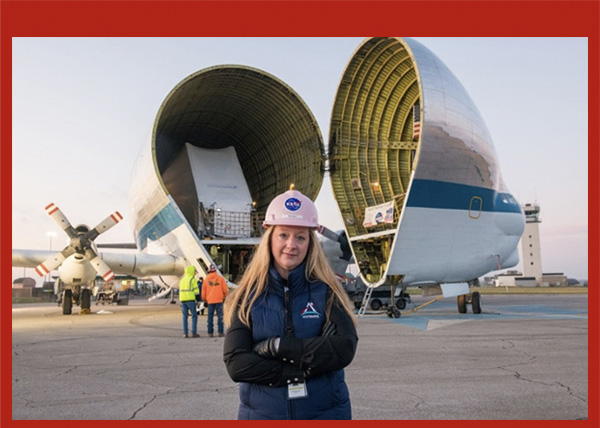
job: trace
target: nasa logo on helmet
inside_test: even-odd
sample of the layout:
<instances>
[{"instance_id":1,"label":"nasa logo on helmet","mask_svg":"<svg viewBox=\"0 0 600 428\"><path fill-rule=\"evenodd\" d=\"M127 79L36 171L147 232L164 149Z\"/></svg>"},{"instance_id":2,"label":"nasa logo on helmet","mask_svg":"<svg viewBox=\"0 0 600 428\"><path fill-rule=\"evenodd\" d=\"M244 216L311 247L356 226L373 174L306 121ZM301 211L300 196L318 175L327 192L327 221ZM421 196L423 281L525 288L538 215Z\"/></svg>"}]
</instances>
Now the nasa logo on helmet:
<instances>
[{"instance_id":1,"label":"nasa logo on helmet","mask_svg":"<svg viewBox=\"0 0 600 428\"><path fill-rule=\"evenodd\" d=\"M317 209L311 199L297 190L288 190L274 198L269 205L265 214L265 219L263 223L263 228L276 225L298 226L312 228L316 228L319 226Z\"/></svg>"},{"instance_id":2,"label":"nasa logo on helmet","mask_svg":"<svg viewBox=\"0 0 600 428\"><path fill-rule=\"evenodd\" d=\"M286 200L284 204L285 208L289 211L293 212L297 211L301 208L302 204L300 200L294 197L291 197Z\"/></svg>"}]
</instances>

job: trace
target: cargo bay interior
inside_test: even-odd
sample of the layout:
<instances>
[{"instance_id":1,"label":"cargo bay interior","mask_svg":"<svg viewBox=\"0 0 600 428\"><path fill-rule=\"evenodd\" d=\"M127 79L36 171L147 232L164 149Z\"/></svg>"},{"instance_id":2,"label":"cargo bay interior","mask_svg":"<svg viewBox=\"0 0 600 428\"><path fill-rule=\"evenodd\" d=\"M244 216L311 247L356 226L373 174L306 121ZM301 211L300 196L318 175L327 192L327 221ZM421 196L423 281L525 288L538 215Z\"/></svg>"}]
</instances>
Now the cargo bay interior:
<instances>
[{"instance_id":1,"label":"cargo bay interior","mask_svg":"<svg viewBox=\"0 0 600 428\"><path fill-rule=\"evenodd\" d=\"M338 203L359 268L369 282L378 282L385 271L392 242L406 197L411 174L417 162L420 137L421 109L421 98L416 66L403 42L394 38L373 38L361 45L354 54L343 75L335 100L330 128L328 152L333 193ZM393 204L393 215L389 221L365 226L365 212L368 207L380 206L385 203Z\"/></svg>"},{"instance_id":2,"label":"cargo bay interior","mask_svg":"<svg viewBox=\"0 0 600 428\"><path fill-rule=\"evenodd\" d=\"M166 188L201 239L248 237L260 236L260 225L269 202L277 195L289 189L290 185L315 200L322 185L325 159L323 140L315 118L299 96L288 86L277 78L257 69L237 65L233 66L218 66L202 70L188 77L172 90L161 106L155 123L153 139L156 164ZM243 269L244 260L251 247L218 245L209 248L216 262L221 264L221 271L234 281Z\"/></svg>"}]
</instances>

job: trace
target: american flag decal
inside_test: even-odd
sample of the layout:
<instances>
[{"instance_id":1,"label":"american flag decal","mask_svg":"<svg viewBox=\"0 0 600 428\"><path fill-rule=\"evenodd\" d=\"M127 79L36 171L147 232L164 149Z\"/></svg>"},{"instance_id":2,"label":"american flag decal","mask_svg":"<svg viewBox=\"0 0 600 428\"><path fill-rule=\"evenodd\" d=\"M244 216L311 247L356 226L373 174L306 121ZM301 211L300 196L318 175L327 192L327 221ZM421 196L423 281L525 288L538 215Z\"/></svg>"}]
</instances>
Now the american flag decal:
<instances>
[{"instance_id":1,"label":"american flag decal","mask_svg":"<svg viewBox=\"0 0 600 428\"><path fill-rule=\"evenodd\" d=\"M418 102L413 106L413 136L412 134L413 141L419 139L420 135L420 129L421 125L420 120L420 106Z\"/></svg>"}]
</instances>

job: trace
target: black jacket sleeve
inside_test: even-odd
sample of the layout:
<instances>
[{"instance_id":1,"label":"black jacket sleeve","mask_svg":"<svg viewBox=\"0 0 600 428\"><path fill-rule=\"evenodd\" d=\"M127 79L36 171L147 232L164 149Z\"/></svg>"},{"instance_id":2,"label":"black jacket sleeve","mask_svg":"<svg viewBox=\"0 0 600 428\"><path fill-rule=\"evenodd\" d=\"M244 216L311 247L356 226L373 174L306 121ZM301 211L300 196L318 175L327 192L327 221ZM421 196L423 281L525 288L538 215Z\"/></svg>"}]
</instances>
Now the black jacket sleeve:
<instances>
[{"instance_id":1,"label":"black jacket sleeve","mask_svg":"<svg viewBox=\"0 0 600 428\"><path fill-rule=\"evenodd\" d=\"M300 381L304 378L302 369L293 365L289 362L278 359L265 358L254 352L253 351L253 340L251 330L236 317L234 322L227 331L224 343L224 361L229 375L233 381L253 383L271 386L284 386L290 383Z\"/></svg>"},{"instance_id":2,"label":"black jacket sleeve","mask_svg":"<svg viewBox=\"0 0 600 428\"><path fill-rule=\"evenodd\" d=\"M352 320L345 310L336 304L331 308L330 320L336 325L336 333L332 335L321 336L305 339L281 337L279 346L278 357L293 364L304 372L307 378L327 372L341 369L350 364L354 357L357 348L358 338L354 324Z\"/></svg>"}]
</instances>

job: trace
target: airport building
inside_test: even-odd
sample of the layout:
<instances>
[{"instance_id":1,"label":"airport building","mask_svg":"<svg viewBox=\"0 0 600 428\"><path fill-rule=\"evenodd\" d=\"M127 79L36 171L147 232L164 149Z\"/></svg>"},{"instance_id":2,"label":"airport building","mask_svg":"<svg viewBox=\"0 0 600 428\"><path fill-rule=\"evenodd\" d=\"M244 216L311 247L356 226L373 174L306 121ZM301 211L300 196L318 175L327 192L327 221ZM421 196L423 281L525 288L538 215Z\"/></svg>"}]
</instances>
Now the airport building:
<instances>
[{"instance_id":1,"label":"airport building","mask_svg":"<svg viewBox=\"0 0 600 428\"><path fill-rule=\"evenodd\" d=\"M568 286L568 278L562 273L543 273L541 283L534 277L524 275L520 272L514 271L508 271L504 273L496 275L492 278L486 278L486 283L491 281L491 285L498 287L506 287L510 286L515 287L563 287Z\"/></svg>"}]
</instances>

